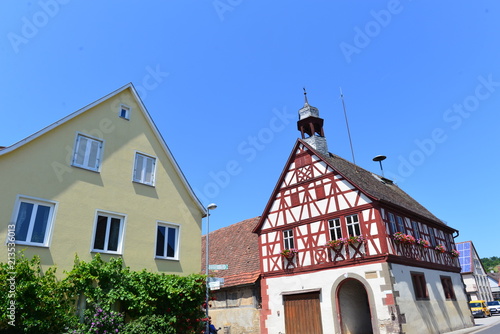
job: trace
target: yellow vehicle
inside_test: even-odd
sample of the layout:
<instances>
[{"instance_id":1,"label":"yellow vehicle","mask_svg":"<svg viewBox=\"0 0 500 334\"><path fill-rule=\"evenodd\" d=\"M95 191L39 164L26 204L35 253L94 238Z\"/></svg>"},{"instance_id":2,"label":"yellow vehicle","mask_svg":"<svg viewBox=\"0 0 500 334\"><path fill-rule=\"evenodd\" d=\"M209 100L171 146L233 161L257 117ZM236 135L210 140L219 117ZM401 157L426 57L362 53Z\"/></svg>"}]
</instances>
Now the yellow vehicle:
<instances>
[{"instance_id":1,"label":"yellow vehicle","mask_svg":"<svg viewBox=\"0 0 500 334\"><path fill-rule=\"evenodd\" d=\"M474 300L476 301L471 301L469 302L469 306L471 309L472 313L474 317L481 317L485 318L486 316L490 317L491 315L490 311L486 305L486 302L483 300Z\"/></svg>"}]
</instances>

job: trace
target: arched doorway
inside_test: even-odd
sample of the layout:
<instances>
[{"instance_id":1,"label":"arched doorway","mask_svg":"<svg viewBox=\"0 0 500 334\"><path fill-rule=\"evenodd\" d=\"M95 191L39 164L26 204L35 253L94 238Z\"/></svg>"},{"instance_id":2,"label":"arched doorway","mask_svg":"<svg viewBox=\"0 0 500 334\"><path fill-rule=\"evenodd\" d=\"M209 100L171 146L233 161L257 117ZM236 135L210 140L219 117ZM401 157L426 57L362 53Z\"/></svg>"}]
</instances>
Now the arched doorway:
<instances>
[{"instance_id":1,"label":"arched doorway","mask_svg":"<svg viewBox=\"0 0 500 334\"><path fill-rule=\"evenodd\" d=\"M373 332L371 314L367 292L364 286L360 281L351 278L343 281L338 287L337 296L342 334L372 334Z\"/></svg>"}]
</instances>

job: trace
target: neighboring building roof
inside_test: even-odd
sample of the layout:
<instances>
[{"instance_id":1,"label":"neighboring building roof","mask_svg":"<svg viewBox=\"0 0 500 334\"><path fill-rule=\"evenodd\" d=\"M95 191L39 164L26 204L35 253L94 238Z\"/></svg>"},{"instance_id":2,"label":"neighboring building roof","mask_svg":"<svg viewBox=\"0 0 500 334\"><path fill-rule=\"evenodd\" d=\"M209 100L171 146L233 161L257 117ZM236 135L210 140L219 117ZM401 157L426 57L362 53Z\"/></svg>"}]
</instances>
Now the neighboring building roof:
<instances>
[{"instance_id":1,"label":"neighboring building roof","mask_svg":"<svg viewBox=\"0 0 500 334\"><path fill-rule=\"evenodd\" d=\"M258 236L252 232L261 217L254 217L209 233L209 265L229 265L227 270L210 271L210 276L221 277L225 279L224 286L225 287L255 283L260 274ZM205 261L206 263L206 234L202 238L202 273L206 272Z\"/></svg>"},{"instance_id":2,"label":"neighboring building roof","mask_svg":"<svg viewBox=\"0 0 500 334\"><path fill-rule=\"evenodd\" d=\"M500 272L489 272L491 273L487 273L487 275L498 282L498 283L500 287Z\"/></svg>"},{"instance_id":3,"label":"neighboring building roof","mask_svg":"<svg viewBox=\"0 0 500 334\"><path fill-rule=\"evenodd\" d=\"M384 178L362 168L330 152L327 156L316 150L301 139L298 139L286 166L289 166L292 158L299 144L303 144L332 168L368 196L372 199L398 207L404 210L410 211L433 222L439 226L444 227L453 231L457 231L444 223L418 202L401 189L390 180ZM274 191L277 191L287 170L284 170ZM270 201L264 212L268 212L269 206L273 202Z\"/></svg>"},{"instance_id":4,"label":"neighboring building roof","mask_svg":"<svg viewBox=\"0 0 500 334\"><path fill-rule=\"evenodd\" d=\"M162 146L167 156L172 162L172 164L179 175L186 188L201 211L206 215L206 209L195 194L182 171L176 161L162 136L138 94L132 83L129 83L109 94L84 107L55 122L50 125L10 146L0 148L0 156L5 155L14 150L32 141L59 126L71 120L81 114L127 89L129 89L137 101L140 108L152 129Z\"/></svg>"},{"instance_id":5,"label":"neighboring building roof","mask_svg":"<svg viewBox=\"0 0 500 334\"><path fill-rule=\"evenodd\" d=\"M500 283L499 278L500 277L499 273L487 273L488 278L490 282L490 286L493 288L494 287L500 287Z\"/></svg>"}]
</instances>

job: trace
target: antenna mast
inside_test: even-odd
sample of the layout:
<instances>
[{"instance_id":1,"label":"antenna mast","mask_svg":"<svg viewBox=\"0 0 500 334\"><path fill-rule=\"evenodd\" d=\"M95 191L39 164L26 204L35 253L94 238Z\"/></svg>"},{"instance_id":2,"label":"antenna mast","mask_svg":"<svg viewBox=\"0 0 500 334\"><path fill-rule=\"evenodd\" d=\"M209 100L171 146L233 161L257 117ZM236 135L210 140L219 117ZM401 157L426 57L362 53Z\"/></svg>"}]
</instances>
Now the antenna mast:
<instances>
[{"instance_id":1,"label":"antenna mast","mask_svg":"<svg viewBox=\"0 0 500 334\"><path fill-rule=\"evenodd\" d=\"M347 128L350 145L351 152L354 165L356 165L355 160L354 152L353 147L348 121L344 100L343 94L341 88L340 89L340 97L342 101L342 104Z\"/></svg>"}]
</instances>

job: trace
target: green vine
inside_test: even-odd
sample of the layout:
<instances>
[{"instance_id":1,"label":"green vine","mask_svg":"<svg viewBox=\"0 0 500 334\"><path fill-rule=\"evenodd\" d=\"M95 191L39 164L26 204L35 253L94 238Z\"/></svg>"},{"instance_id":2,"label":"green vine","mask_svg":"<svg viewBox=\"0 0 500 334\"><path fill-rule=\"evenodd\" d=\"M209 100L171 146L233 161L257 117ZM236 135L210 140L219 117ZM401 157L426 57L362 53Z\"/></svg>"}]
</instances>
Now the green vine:
<instances>
[{"instance_id":1,"label":"green vine","mask_svg":"<svg viewBox=\"0 0 500 334\"><path fill-rule=\"evenodd\" d=\"M10 287L8 279L15 273L15 298L8 293L0 293L0 333L100 333L112 327L114 333L139 333L146 328L148 333L199 333L202 325L200 321L204 313L201 307L205 294L205 276L196 274L182 276L148 272L146 270L135 272L124 266L121 258L113 258L108 262L103 261L98 253L90 262L81 261L76 257L73 269L65 273L66 277L61 280L57 280L53 266L42 274L39 257L28 260L21 253L16 260L14 271L8 264L0 264L0 288L4 291L9 292ZM85 315L82 323L77 314L77 300L84 298L86 306ZM15 300L15 327L10 322L8 306L11 300Z\"/></svg>"}]
</instances>

